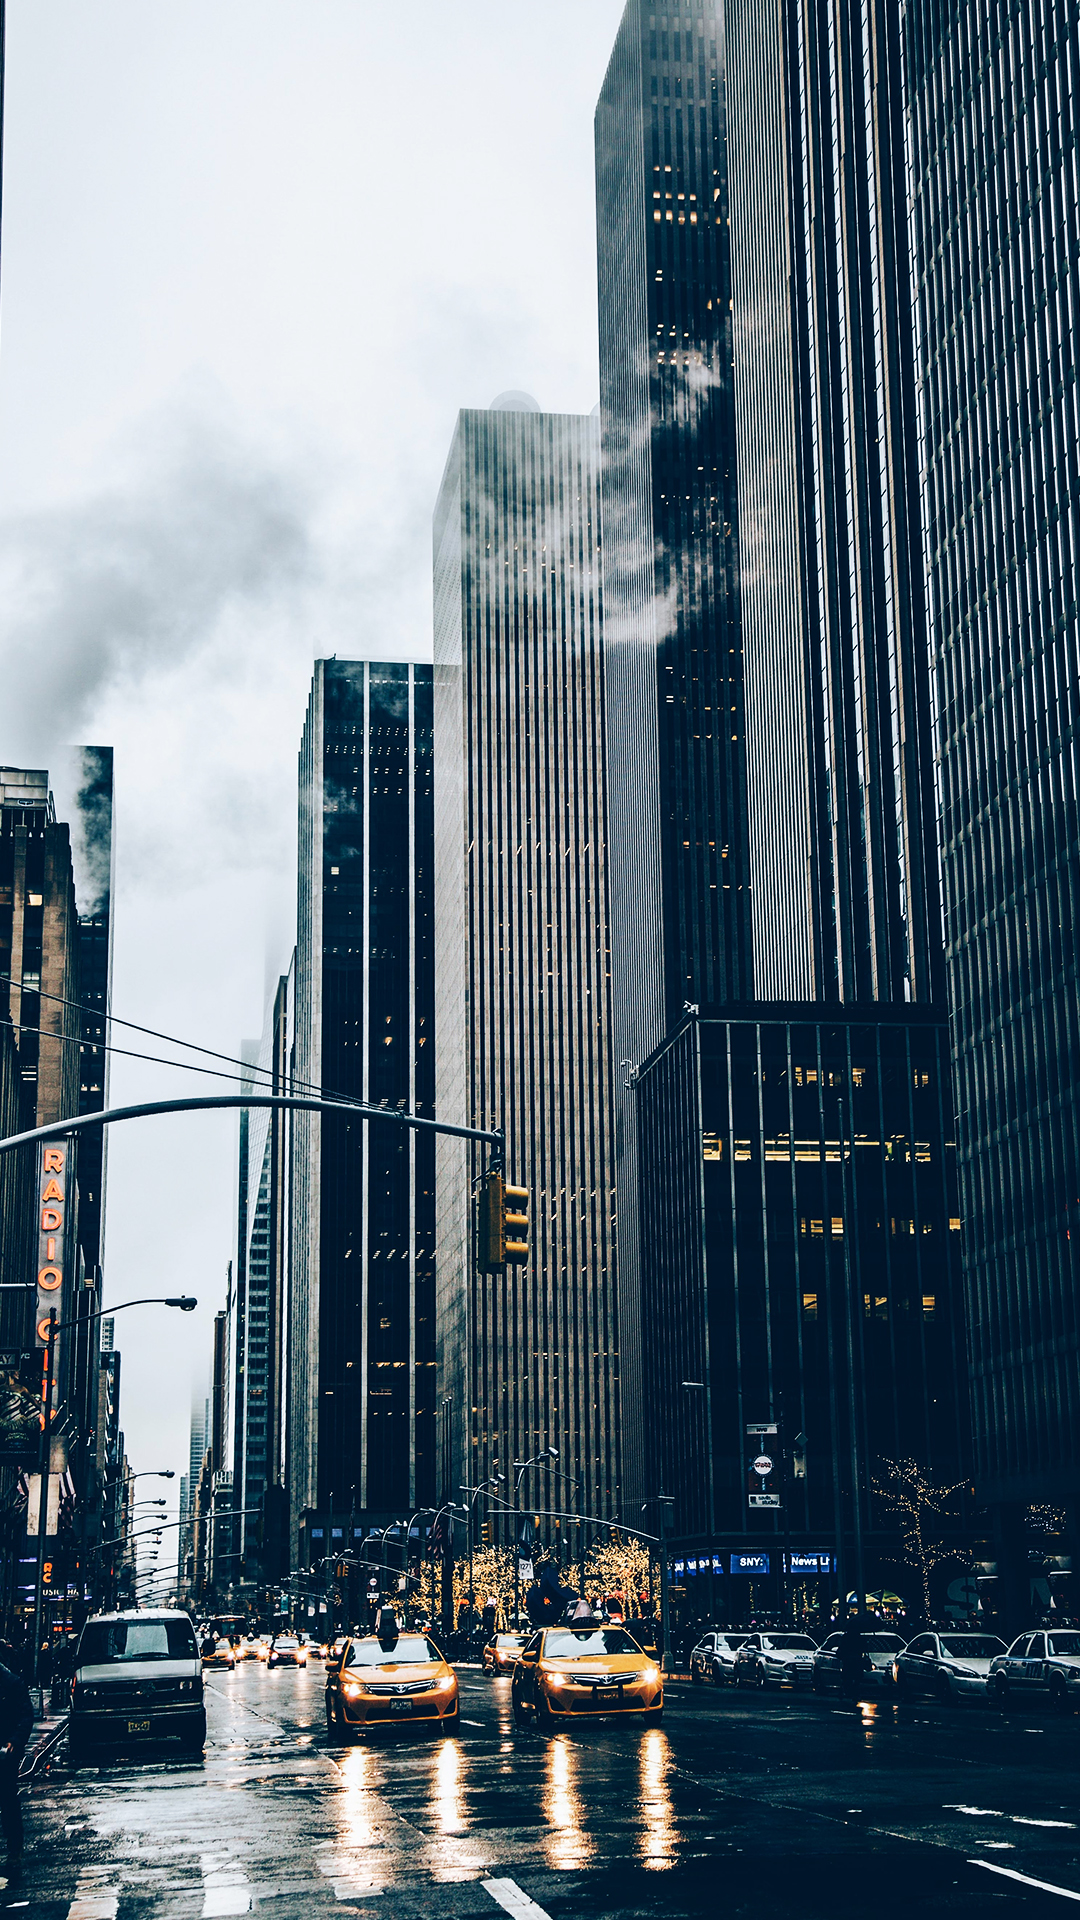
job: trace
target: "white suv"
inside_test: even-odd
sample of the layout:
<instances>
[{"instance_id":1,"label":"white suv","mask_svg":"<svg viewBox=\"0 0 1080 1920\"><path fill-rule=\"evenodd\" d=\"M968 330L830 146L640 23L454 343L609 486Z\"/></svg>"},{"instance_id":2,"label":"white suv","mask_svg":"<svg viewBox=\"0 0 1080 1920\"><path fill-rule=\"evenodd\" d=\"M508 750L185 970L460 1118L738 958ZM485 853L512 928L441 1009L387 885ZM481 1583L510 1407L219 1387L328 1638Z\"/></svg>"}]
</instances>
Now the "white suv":
<instances>
[{"instance_id":1,"label":"white suv","mask_svg":"<svg viewBox=\"0 0 1080 1920\"><path fill-rule=\"evenodd\" d=\"M84 1624L77 1651L68 1726L68 1749L73 1765L85 1760L92 1748L151 1744L177 1738L185 1751L199 1752L205 1743L206 1727L201 1660L191 1621L184 1611L130 1611L94 1616Z\"/></svg>"}]
</instances>

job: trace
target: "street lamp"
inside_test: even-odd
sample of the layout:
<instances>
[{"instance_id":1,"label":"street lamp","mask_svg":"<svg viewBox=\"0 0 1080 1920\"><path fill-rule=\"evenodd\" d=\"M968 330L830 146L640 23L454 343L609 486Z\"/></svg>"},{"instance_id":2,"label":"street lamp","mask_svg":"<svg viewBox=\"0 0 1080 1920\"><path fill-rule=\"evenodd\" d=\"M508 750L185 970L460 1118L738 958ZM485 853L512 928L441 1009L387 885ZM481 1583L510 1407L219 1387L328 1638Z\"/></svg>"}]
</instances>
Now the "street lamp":
<instances>
[{"instance_id":1,"label":"street lamp","mask_svg":"<svg viewBox=\"0 0 1080 1920\"><path fill-rule=\"evenodd\" d=\"M190 1296L140 1298L122 1303L107 1310L99 1309L90 1315L65 1322L58 1322L56 1307L50 1308L47 1320L38 1324L46 1343L43 1397L42 1434L39 1480L37 1559L35 1587L35 1681L42 1685L43 1663L41 1643L48 1516L48 1499L51 1464L52 1410L54 1378L55 1340L59 1332L90 1325L96 1319L113 1316L117 1312L140 1304L162 1304L190 1313L197 1305L197 1299Z\"/></svg>"},{"instance_id":2,"label":"street lamp","mask_svg":"<svg viewBox=\"0 0 1080 1920\"><path fill-rule=\"evenodd\" d=\"M469 1603L471 1612L475 1618L475 1594L473 1568L474 1534L475 1528L475 1501L480 1494L506 1483L506 1475L497 1471L473 1490L463 1484L458 1491L469 1495L468 1523L469 1571Z\"/></svg>"},{"instance_id":3,"label":"street lamp","mask_svg":"<svg viewBox=\"0 0 1080 1920\"><path fill-rule=\"evenodd\" d=\"M554 1446L548 1446L535 1456L525 1462L513 1461L513 1467L517 1475L515 1480L513 1509L516 1522L518 1514L518 1498L521 1481L527 1471L536 1466L544 1464L550 1460L558 1460L559 1450ZM520 1610L520 1582L521 1548L520 1535L514 1544L514 1612L516 1625Z\"/></svg>"}]
</instances>

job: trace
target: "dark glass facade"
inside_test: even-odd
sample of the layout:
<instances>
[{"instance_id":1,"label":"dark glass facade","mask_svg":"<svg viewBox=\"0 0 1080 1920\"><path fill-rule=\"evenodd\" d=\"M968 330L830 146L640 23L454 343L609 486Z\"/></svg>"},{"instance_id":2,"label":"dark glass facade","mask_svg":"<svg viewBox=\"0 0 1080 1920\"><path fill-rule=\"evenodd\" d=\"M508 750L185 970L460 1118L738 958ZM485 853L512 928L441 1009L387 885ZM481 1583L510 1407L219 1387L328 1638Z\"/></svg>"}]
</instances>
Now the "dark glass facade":
<instances>
[{"instance_id":1,"label":"dark glass facade","mask_svg":"<svg viewBox=\"0 0 1080 1920\"><path fill-rule=\"evenodd\" d=\"M475 1271L472 1196L485 1156L453 1140L440 1140L438 1250L440 1391L449 1405L451 1451L440 1493L444 1498L554 1444L559 1472L532 1473L521 1494L549 1511L615 1515L619 1502L620 1321L615 1268L609 963L608 959L599 530L599 436L596 419L498 407L460 414L434 521L438 1111L440 1120L506 1129L508 1176L531 1190L529 1264L494 1275Z\"/></svg>"},{"instance_id":2,"label":"dark glass facade","mask_svg":"<svg viewBox=\"0 0 1080 1920\"><path fill-rule=\"evenodd\" d=\"M640 0L628 0L598 103L595 126L602 459L604 632L613 1041L616 1064L618 1230L621 1268L620 1347L627 1418L623 1438L624 1490L635 1511L648 1479L640 1420L644 1336L639 1314L636 1133L629 1074L679 1021L683 1003L747 999L753 990L743 658L739 626L724 27L719 4L679 4L659 13Z\"/></svg>"},{"instance_id":3,"label":"dark glass facade","mask_svg":"<svg viewBox=\"0 0 1080 1920\"><path fill-rule=\"evenodd\" d=\"M909 0L905 13L909 61L912 224L917 266L922 488L938 742L949 983L955 1048L977 1471L980 1493L1003 1511L1030 1502L1075 1503L1080 1492L1080 1016L1076 936L1080 913L1080 829L1077 794L1080 435L1077 374L1080 280L1077 150L1080 29L1074 0L1029 0L1026 5Z\"/></svg>"},{"instance_id":4,"label":"dark glass facade","mask_svg":"<svg viewBox=\"0 0 1080 1920\"><path fill-rule=\"evenodd\" d=\"M672 1533L685 1547L729 1558L731 1551L786 1550L840 1553L842 1580L855 1584L857 1521L868 1582L898 1582L899 1539L870 1496L883 1459L910 1458L951 1484L965 1472L967 1443L962 1302L947 1030L932 1015L759 1005L690 1019L640 1072L638 1097L643 1183L644 1316L648 1325L662 1331L647 1378L646 1424L657 1437L657 1471L676 1496ZM780 1507L751 1507L749 1461L762 1443L747 1438L747 1424L778 1425ZM795 1454L805 1456L806 1477L791 1478ZM740 1594L716 1600L737 1612Z\"/></svg>"},{"instance_id":5,"label":"dark glass facade","mask_svg":"<svg viewBox=\"0 0 1080 1920\"><path fill-rule=\"evenodd\" d=\"M641 1382L641 1438L623 1437L643 1494L677 1469L678 1457L656 1452L672 1379L699 1376L684 1346L694 1319L682 1279L662 1302L655 1267L665 1221L691 1251L705 1231L715 1273L725 1232L738 1285L738 1322L717 1332L724 1352L736 1334L750 1371L743 1383L714 1359L698 1409L671 1415L675 1435L702 1421L711 1475L731 1468L718 1439L755 1377L749 1328L765 1327L788 1401L811 1394L815 1337L796 1343L776 1316L776 1248L793 1246L792 1195L774 1175L765 1117L740 1135L761 1175L755 1202L741 1191L736 1226L698 1179L701 1131L720 1124L675 1101L661 1150L651 1088L687 1013L706 1007L740 1034L754 1004L769 1045L801 1068L806 1031L859 1021L868 1062L829 1060L830 1075L863 1067L888 1108L850 1172L861 1194L887 1138L916 1136L888 1092L887 1048L930 1049L938 1120L919 1134L940 1184L953 1131L944 1061L944 963L935 832L930 684L919 512L918 422L905 190L903 50L895 9L804 0L751 8L688 0L658 10L629 0L597 113L605 603L616 1058L624 1062L618 1160L625 1381ZM949 1326L937 1371L906 1366L908 1293L886 1294L891 1357L866 1376L875 1407L887 1372L895 1411L893 1434L922 1464L963 1458L960 1427L947 1447L935 1433L934 1407L944 1391L962 1426L966 1395L964 1351L956 1335L955 1253L938 1211L918 1256L933 1268L933 1327ZM844 1466L863 1415L812 1411L835 1485L851 1507L854 1468ZM686 1454L675 1485L687 1525L704 1525L702 1466ZM843 1311L876 1353L878 1321L862 1330L862 1295L849 1257ZM915 1220L916 1212L878 1202L875 1218ZM735 1519L719 1504L706 1524L730 1532ZM676 1164L687 1171L677 1208L668 1181ZM687 1135L677 1153L670 1130L680 1110ZM852 1548L852 1513L832 1528ZM835 1316L843 1285L832 1264Z\"/></svg>"},{"instance_id":6,"label":"dark glass facade","mask_svg":"<svg viewBox=\"0 0 1080 1920\"><path fill-rule=\"evenodd\" d=\"M430 667L391 662L317 661L300 759L299 905L292 1071L296 1083L430 1116L434 1110L432 683ZM431 1498L435 1451L434 1142L405 1128L296 1114L292 1125L289 1320L287 1360L289 1491L295 1528L305 1510L415 1506Z\"/></svg>"}]
</instances>

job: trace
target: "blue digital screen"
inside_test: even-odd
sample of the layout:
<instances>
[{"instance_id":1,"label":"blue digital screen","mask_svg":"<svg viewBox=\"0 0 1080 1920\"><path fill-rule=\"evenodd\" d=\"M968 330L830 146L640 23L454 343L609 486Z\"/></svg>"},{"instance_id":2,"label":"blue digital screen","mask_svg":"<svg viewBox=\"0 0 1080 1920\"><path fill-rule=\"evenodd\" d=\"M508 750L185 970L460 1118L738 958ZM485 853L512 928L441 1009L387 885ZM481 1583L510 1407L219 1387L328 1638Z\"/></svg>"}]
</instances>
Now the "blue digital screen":
<instances>
[{"instance_id":1,"label":"blue digital screen","mask_svg":"<svg viewBox=\"0 0 1080 1920\"><path fill-rule=\"evenodd\" d=\"M770 1556L767 1552L755 1554L731 1554L730 1569L732 1575L768 1574L770 1570Z\"/></svg>"}]
</instances>

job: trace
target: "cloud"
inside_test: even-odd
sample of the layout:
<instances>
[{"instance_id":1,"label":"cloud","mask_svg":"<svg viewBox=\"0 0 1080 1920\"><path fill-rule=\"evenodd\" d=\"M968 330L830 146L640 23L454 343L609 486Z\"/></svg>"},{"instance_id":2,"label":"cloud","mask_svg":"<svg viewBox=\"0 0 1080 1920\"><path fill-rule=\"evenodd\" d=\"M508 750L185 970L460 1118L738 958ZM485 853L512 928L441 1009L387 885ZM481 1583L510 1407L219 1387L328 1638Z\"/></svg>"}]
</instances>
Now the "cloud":
<instances>
[{"instance_id":1,"label":"cloud","mask_svg":"<svg viewBox=\"0 0 1080 1920\"><path fill-rule=\"evenodd\" d=\"M0 668L8 710L25 744L3 737L6 756L80 732L103 695L162 670L174 670L241 611L247 618L294 599L310 587L316 567L314 526L319 492L298 463L248 440L217 412L174 407L144 425L111 484L88 499L0 522Z\"/></svg>"}]
</instances>

